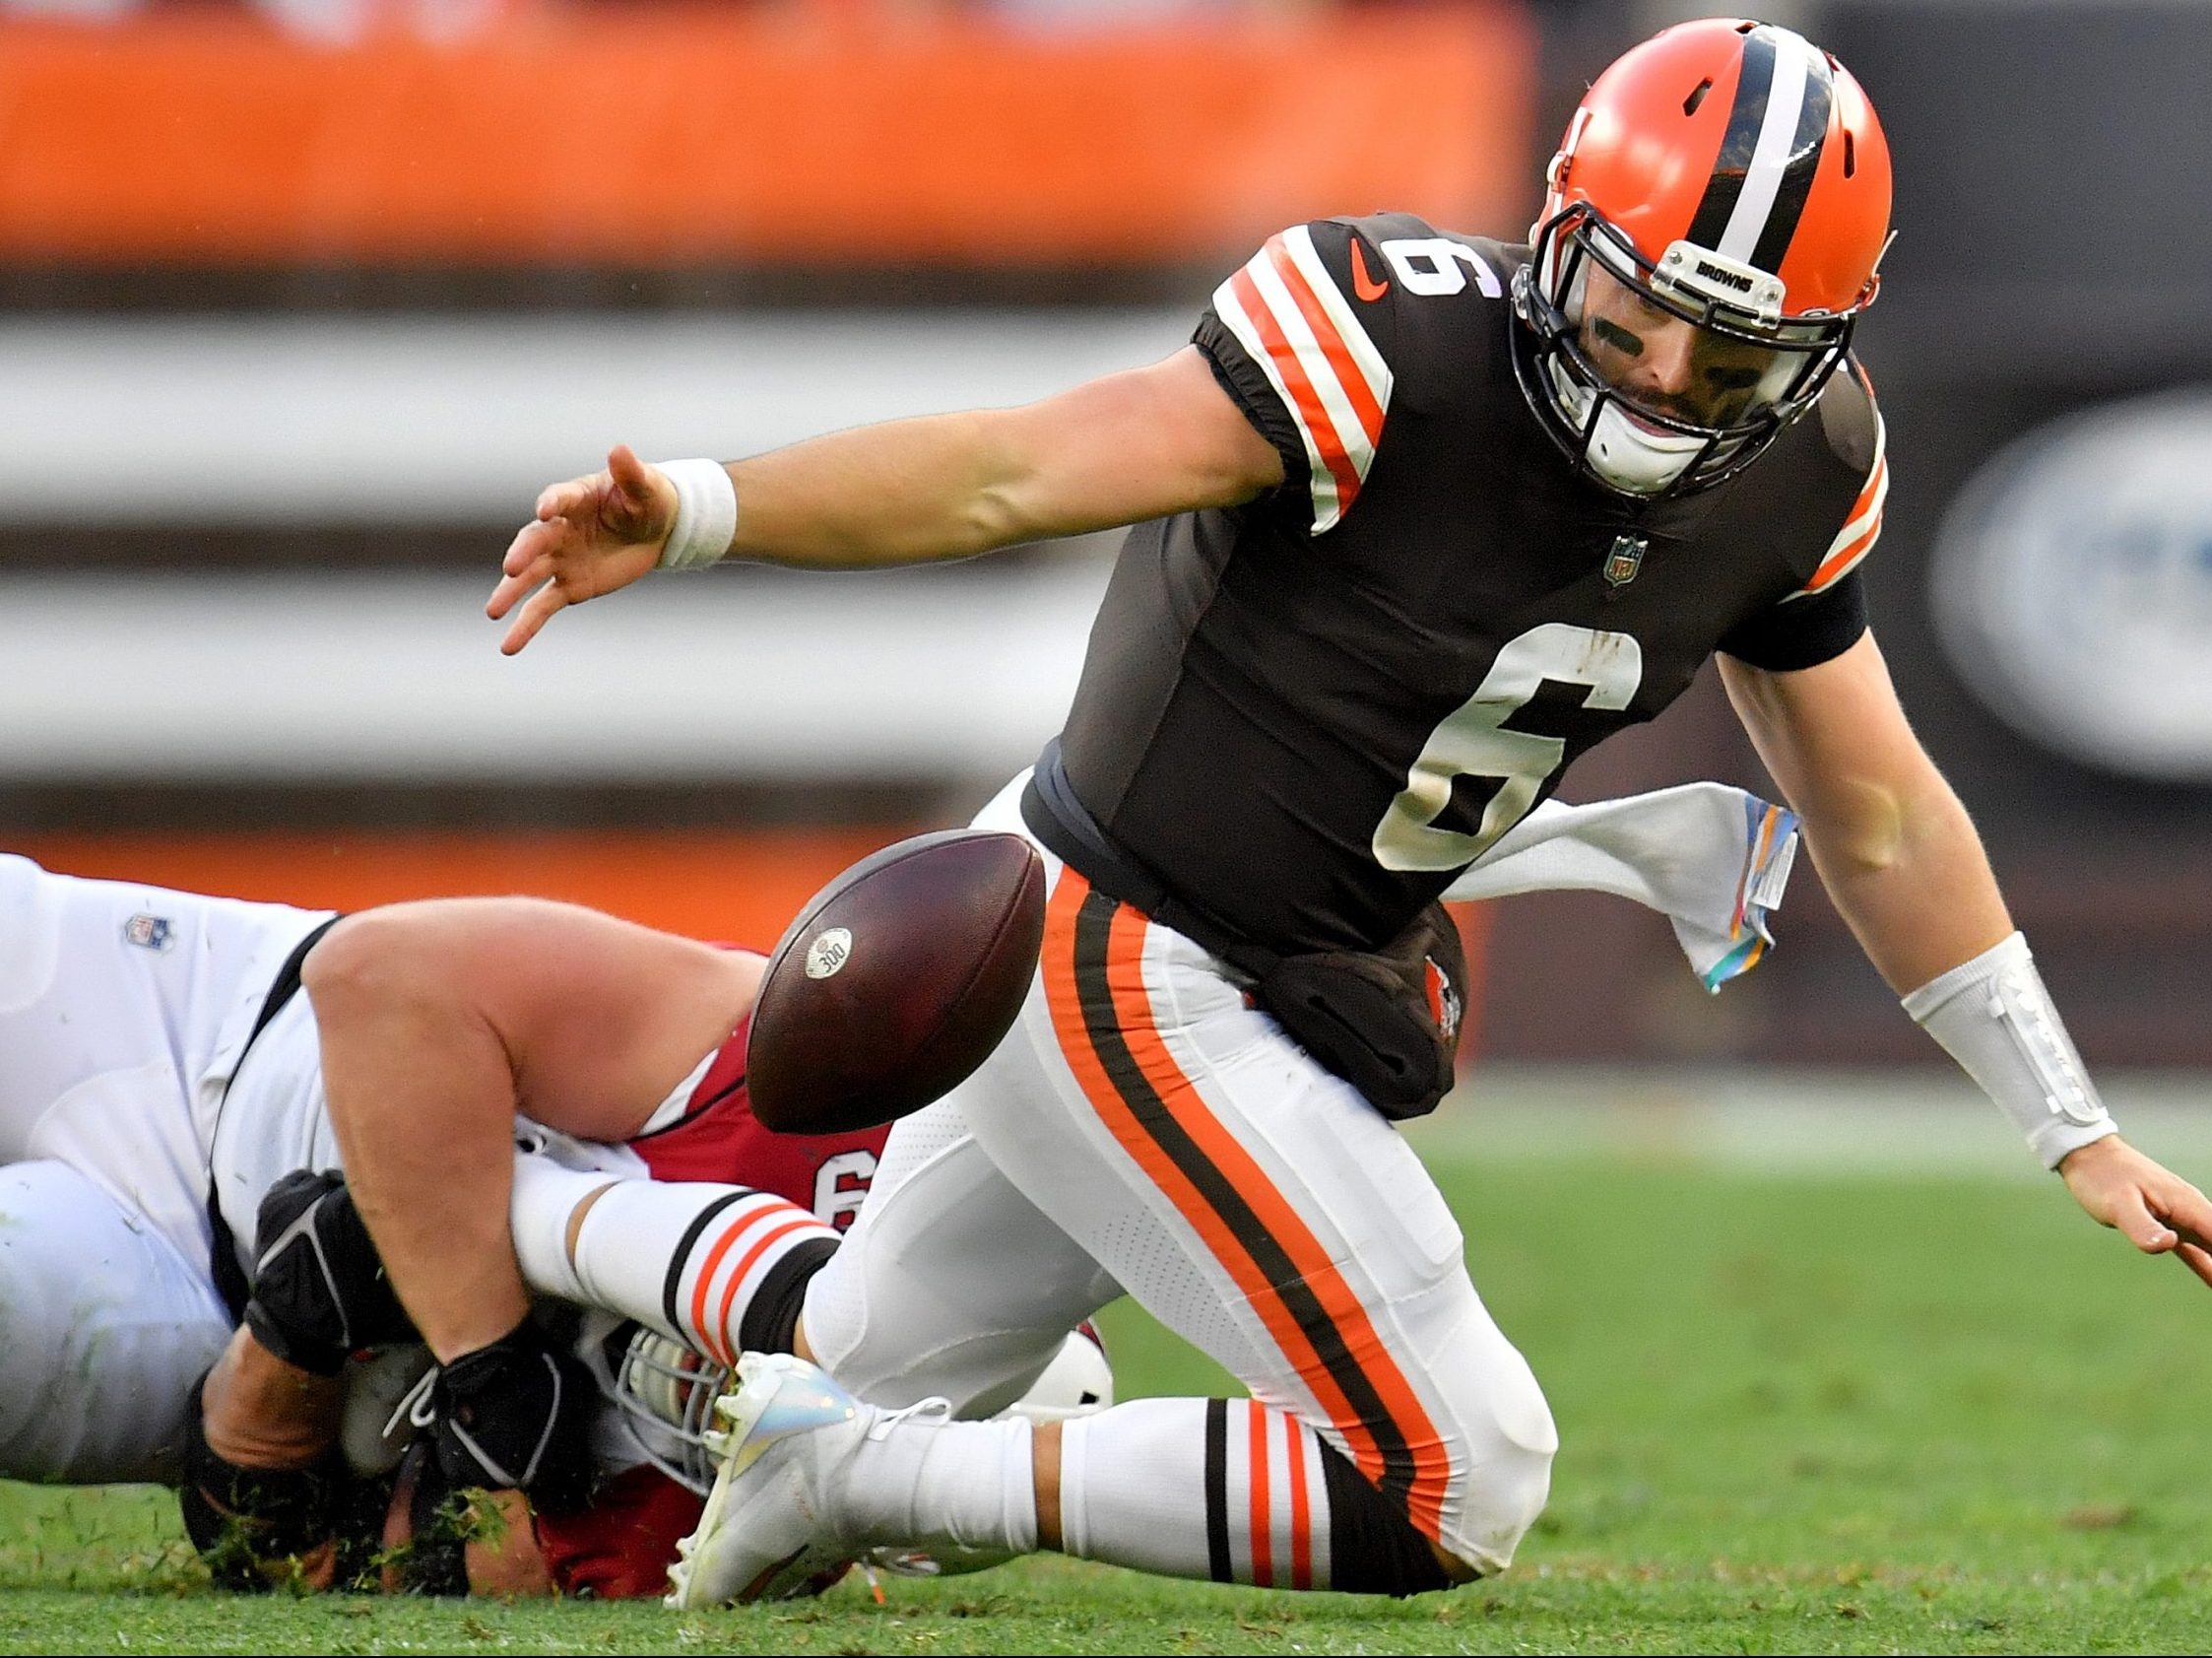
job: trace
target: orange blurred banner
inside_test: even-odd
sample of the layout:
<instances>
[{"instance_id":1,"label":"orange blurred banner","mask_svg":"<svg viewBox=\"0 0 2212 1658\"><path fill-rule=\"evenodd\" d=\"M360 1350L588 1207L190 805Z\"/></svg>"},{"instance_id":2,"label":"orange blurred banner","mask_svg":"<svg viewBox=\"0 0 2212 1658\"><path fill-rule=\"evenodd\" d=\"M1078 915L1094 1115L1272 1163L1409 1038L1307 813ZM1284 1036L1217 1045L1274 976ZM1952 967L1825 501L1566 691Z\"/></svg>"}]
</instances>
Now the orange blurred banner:
<instances>
[{"instance_id":1,"label":"orange blurred banner","mask_svg":"<svg viewBox=\"0 0 2212 1658\"><path fill-rule=\"evenodd\" d=\"M104 832L12 836L5 847L59 873L346 912L415 898L484 895L527 895L585 904L642 924L696 938L769 951L814 893L849 865L920 827L734 831L324 832ZM1488 904L1454 905L1469 965L1461 1045L1463 1064L1477 1053L1491 910Z\"/></svg>"},{"instance_id":2,"label":"orange blurred banner","mask_svg":"<svg viewBox=\"0 0 2212 1658\"><path fill-rule=\"evenodd\" d=\"M894 828L728 832L556 831L459 833L385 833L357 830L255 833L122 832L11 836L7 848L60 873L258 900L351 911L413 898L481 895L526 895L584 904L670 932L765 950L771 948L811 895L848 865L910 831Z\"/></svg>"},{"instance_id":3,"label":"orange blurred banner","mask_svg":"<svg viewBox=\"0 0 2212 1658\"><path fill-rule=\"evenodd\" d=\"M1450 4L1056 33L945 18L876 21L676 5L532 11L457 45L391 36L338 49L289 39L249 15L188 10L110 27L0 23L0 261L98 264L143 261L208 266L296 263L833 266L841 263L1032 267L1235 260L1269 232L1306 218L1399 206L1460 228L1513 234L1534 192L1529 166L1535 33L1515 0L1456 0Z\"/></svg>"}]
</instances>

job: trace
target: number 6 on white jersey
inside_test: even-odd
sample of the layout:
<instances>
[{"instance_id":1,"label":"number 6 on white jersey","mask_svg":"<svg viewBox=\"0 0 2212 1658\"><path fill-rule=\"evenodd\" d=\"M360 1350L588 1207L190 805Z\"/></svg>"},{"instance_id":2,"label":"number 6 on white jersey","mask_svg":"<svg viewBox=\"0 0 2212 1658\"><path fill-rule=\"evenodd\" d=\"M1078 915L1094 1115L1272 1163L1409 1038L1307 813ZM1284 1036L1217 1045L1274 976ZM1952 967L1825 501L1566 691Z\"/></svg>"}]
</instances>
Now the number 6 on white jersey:
<instances>
[{"instance_id":1,"label":"number 6 on white jersey","mask_svg":"<svg viewBox=\"0 0 2212 1658\"><path fill-rule=\"evenodd\" d=\"M1639 688L1642 672L1641 645L1629 634L1549 622L1528 630L1504 645L1475 693L1436 727L1409 770L1407 781L1376 828L1370 846L1379 865L1396 872L1457 871L1480 856L1531 808L1544 782L1563 761L1563 739L1504 729L1504 721L1529 701L1546 681L1589 687L1583 707L1613 712L1627 707ZM1451 804L1454 779L1461 776L1501 778L1473 835L1437 828L1434 822Z\"/></svg>"}]
</instances>

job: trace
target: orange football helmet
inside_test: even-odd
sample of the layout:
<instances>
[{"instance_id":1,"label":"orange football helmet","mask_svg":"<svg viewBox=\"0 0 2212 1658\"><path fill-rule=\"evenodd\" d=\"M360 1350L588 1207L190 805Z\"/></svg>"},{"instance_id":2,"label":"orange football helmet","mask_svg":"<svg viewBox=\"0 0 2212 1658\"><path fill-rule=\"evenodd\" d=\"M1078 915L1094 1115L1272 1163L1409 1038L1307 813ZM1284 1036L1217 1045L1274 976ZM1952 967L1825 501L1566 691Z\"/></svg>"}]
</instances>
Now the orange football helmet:
<instances>
[{"instance_id":1,"label":"orange football helmet","mask_svg":"<svg viewBox=\"0 0 2212 1658\"><path fill-rule=\"evenodd\" d=\"M1648 499L1709 486L1736 473L1810 406L1847 354L1854 322L1878 292L1877 266L1888 237L1892 178L1886 141L1860 86L1833 57L1786 28L1744 20L1705 19L1668 29L1616 60L1585 96L1549 167L1543 214L1532 231L1533 258L1516 280L1517 370L1537 415L1576 465L1619 493Z\"/></svg>"}]
</instances>

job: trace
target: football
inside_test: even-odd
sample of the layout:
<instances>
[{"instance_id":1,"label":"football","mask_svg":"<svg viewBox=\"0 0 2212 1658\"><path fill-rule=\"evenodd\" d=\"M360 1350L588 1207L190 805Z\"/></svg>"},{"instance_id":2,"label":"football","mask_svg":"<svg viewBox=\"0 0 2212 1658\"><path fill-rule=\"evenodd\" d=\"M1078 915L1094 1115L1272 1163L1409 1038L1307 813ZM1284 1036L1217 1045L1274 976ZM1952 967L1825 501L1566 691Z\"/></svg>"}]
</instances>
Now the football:
<instances>
[{"instance_id":1,"label":"football","mask_svg":"<svg viewBox=\"0 0 2212 1658\"><path fill-rule=\"evenodd\" d=\"M1045 885L1043 862L1029 842L1011 833L954 830L923 834L885 848L848 869L809 901L772 956L755 1005L748 1055L748 1087L753 1113L769 1129L792 1133L847 1133L891 1121L941 1096L974 1071L1009 1028L1027 994L1044 932Z\"/></svg>"}]
</instances>

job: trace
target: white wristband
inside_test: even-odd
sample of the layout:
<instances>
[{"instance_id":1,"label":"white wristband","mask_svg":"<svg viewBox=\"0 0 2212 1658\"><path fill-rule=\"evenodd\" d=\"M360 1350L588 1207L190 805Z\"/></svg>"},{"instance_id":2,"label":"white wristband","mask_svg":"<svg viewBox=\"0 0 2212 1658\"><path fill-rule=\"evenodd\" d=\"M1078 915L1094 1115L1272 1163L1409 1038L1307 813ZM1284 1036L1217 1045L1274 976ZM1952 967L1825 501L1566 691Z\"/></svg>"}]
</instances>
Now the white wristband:
<instances>
[{"instance_id":1,"label":"white wristband","mask_svg":"<svg viewBox=\"0 0 2212 1658\"><path fill-rule=\"evenodd\" d=\"M2069 1152L2117 1132L2052 1004L2022 936L2018 931L1984 953L1903 997L1904 1009L1933 1036L2018 1127L2047 1167L2054 1168Z\"/></svg>"},{"instance_id":2,"label":"white wristband","mask_svg":"<svg viewBox=\"0 0 2212 1658\"><path fill-rule=\"evenodd\" d=\"M737 530L738 500L733 482L722 463L704 458L652 463L677 489L679 503L676 520L658 560L658 567L668 569L697 568L716 563L727 553Z\"/></svg>"}]
</instances>

